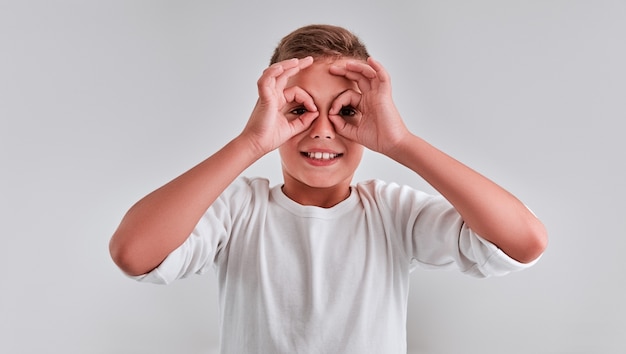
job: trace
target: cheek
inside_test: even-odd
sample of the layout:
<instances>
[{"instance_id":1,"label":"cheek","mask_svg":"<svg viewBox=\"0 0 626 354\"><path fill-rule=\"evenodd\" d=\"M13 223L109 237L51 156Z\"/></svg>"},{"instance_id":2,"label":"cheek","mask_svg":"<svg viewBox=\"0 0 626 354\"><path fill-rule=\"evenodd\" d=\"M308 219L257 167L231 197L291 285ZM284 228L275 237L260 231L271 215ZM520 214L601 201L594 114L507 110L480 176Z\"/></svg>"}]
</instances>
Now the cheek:
<instances>
[{"instance_id":1,"label":"cheek","mask_svg":"<svg viewBox=\"0 0 626 354\"><path fill-rule=\"evenodd\" d=\"M351 161L355 164L359 164L362 158L364 150L364 148L361 144L351 143L352 146L349 147L350 151Z\"/></svg>"},{"instance_id":2,"label":"cheek","mask_svg":"<svg viewBox=\"0 0 626 354\"><path fill-rule=\"evenodd\" d=\"M295 155L299 153L299 149L298 151L297 145L294 141L294 139L292 138L281 145L278 149L279 154L282 161L286 161L293 160Z\"/></svg>"}]
</instances>

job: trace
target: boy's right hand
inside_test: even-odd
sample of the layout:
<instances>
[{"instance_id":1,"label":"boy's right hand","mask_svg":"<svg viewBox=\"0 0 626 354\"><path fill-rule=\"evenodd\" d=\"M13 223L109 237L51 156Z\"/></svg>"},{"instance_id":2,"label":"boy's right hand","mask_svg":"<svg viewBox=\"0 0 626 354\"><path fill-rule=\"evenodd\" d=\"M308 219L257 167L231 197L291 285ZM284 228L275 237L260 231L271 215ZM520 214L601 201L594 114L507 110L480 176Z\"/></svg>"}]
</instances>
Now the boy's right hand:
<instances>
[{"instance_id":1,"label":"boy's right hand","mask_svg":"<svg viewBox=\"0 0 626 354\"><path fill-rule=\"evenodd\" d=\"M259 96L250 118L243 131L241 136L249 139L259 154L263 155L277 148L289 139L307 129L319 114L311 96L297 85L285 88L290 78L313 63L313 57L307 57L302 59L291 59L276 63L265 69L257 83ZM283 113L286 106L295 103L305 108L307 112L298 116L298 118L290 120Z\"/></svg>"}]
</instances>

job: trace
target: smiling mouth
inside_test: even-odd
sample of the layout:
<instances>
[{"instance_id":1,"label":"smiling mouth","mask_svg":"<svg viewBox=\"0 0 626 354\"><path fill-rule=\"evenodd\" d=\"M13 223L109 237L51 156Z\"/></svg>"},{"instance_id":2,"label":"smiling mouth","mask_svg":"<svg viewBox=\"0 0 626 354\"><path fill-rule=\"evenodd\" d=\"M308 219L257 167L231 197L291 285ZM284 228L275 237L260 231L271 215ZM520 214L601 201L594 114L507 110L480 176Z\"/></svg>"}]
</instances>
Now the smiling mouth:
<instances>
[{"instance_id":1,"label":"smiling mouth","mask_svg":"<svg viewBox=\"0 0 626 354\"><path fill-rule=\"evenodd\" d=\"M334 159L343 155L344 154L338 153L318 152L301 152L302 155L311 159L320 160L330 160Z\"/></svg>"}]
</instances>

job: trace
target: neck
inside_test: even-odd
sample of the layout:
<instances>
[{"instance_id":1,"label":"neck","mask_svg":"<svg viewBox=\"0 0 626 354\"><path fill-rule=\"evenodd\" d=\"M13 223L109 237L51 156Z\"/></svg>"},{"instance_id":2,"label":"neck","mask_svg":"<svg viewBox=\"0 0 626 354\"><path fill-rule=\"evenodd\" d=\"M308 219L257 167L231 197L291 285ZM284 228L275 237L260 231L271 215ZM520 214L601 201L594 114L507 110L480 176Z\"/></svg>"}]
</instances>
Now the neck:
<instances>
[{"instance_id":1,"label":"neck","mask_svg":"<svg viewBox=\"0 0 626 354\"><path fill-rule=\"evenodd\" d=\"M347 199L350 195L351 189L349 184L344 184L328 187L313 187L300 183L296 184L292 183L285 183L282 188L284 194L289 198L302 205L315 206L325 208L329 208L334 206Z\"/></svg>"}]
</instances>

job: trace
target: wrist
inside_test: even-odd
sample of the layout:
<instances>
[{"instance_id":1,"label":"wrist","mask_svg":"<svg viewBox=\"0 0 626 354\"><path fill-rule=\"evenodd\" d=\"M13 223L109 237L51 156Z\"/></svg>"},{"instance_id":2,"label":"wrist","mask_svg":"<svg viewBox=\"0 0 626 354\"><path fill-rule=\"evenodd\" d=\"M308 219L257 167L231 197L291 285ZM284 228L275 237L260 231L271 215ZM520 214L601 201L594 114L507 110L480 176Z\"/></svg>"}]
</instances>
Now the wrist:
<instances>
[{"instance_id":1,"label":"wrist","mask_svg":"<svg viewBox=\"0 0 626 354\"><path fill-rule=\"evenodd\" d=\"M260 144L258 140L246 133L241 133L230 142L236 146L237 146L237 150L246 155L251 159L255 161L259 159L271 151Z\"/></svg>"},{"instance_id":2,"label":"wrist","mask_svg":"<svg viewBox=\"0 0 626 354\"><path fill-rule=\"evenodd\" d=\"M404 132L392 139L389 139L389 143L385 145L385 150L380 152L388 157L398 161L405 157L407 150L415 149L417 142L421 139L407 130L404 130Z\"/></svg>"}]
</instances>

